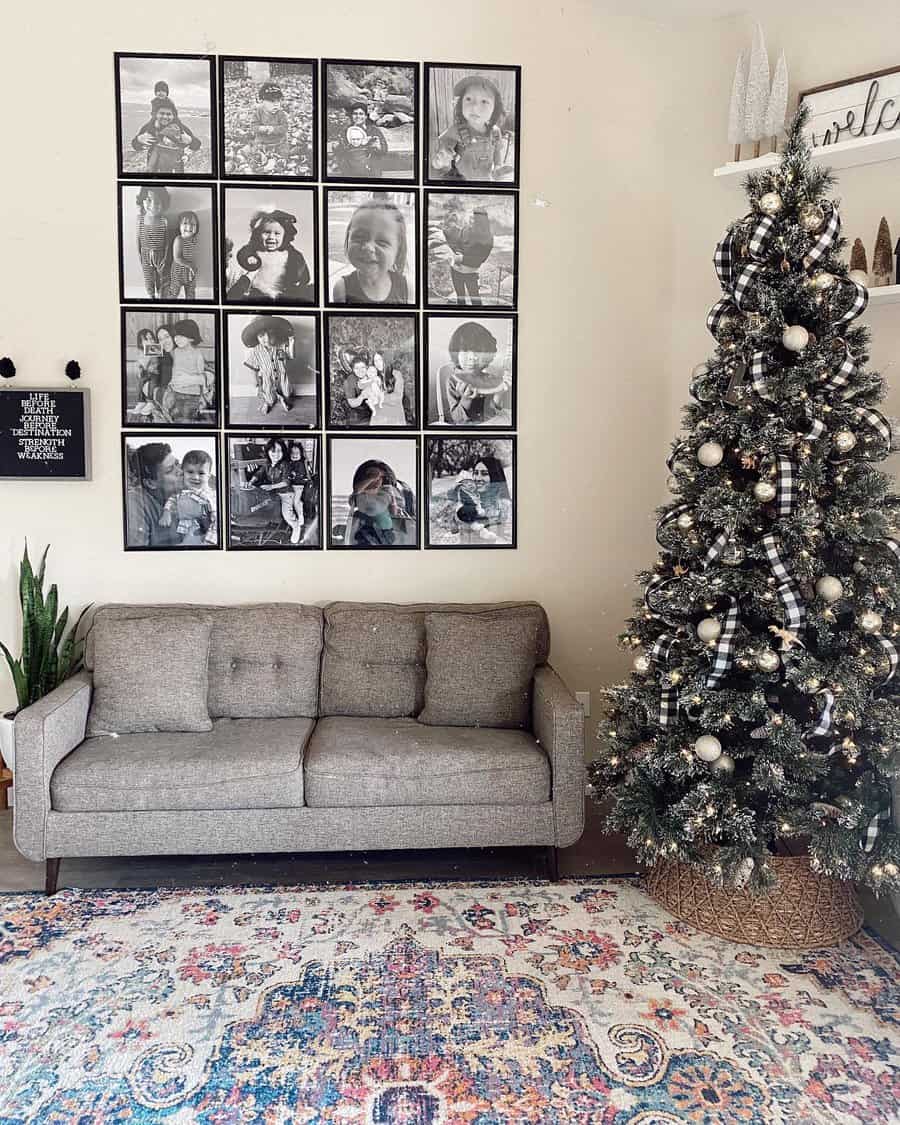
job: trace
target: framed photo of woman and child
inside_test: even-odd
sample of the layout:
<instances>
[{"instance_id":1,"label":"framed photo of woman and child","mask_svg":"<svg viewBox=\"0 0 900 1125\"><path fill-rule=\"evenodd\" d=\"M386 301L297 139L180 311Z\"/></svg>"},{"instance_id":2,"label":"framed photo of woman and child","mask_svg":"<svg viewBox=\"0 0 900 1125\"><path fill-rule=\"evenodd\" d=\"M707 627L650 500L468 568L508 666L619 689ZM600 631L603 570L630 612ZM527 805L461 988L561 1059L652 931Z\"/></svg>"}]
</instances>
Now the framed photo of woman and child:
<instances>
[{"instance_id":1,"label":"framed photo of woman and child","mask_svg":"<svg viewBox=\"0 0 900 1125\"><path fill-rule=\"evenodd\" d=\"M389 313L368 312L325 313L326 397L326 428L343 430L366 429L417 429L419 425L418 365L418 315L414 313Z\"/></svg>"},{"instance_id":2,"label":"framed photo of woman and child","mask_svg":"<svg viewBox=\"0 0 900 1125\"><path fill-rule=\"evenodd\" d=\"M224 242L222 259L223 277L223 303L248 305L269 304L293 306L315 306L318 302L318 278L316 256L318 222L317 209L317 189L310 187L223 185L221 190Z\"/></svg>"},{"instance_id":3,"label":"framed photo of woman and child","mask_svg":"<svg viewBox=\"0 0 900 1125\"><path fill-rule=\"evenodd\" d=\"M419 480L420 438L395 435L328 437L328 547L364 549L419 549Z\"/></svg>"},{"instance_id":4,"label":"framed photo of woman and child","mask_svg":"<svg viewBox=\"0 0 900 1125\"><path fill-rule=\"evenodd\" d=\"M325 246L328 286L325 303L329 306L376 304L385 307L415 307L419 290L419 265L417 252L418 192L414 190L352 190L325 188Z\"/></svg>"},{"instance_id":5,"label":"framed photo of woman and child","mask_svg":"<svg viewBox=\"0 0 900 1125\"><path fill-rule=\"evenodd\" d=\"M463 306L516 309L518 290L518 192L509 191L470 192L426 189L424 193L426 253L425 306L435 308Z\"/></svg>"},{"instance_id":6,"label":"framed photo of woman and child","mask_svg":"<svg viewBox=\"0 0 900 1125\"><path fill-rule=\"evenodd\" d=\"M228 522L227 545L233 550L319 549L322 545L320 513L321 448L320 437L271 432L248 435L226 434L228 469Z\"/></svg>"},{"instance_id":7,"label":"framed photo of woman and child","mask_svg":"<svg viewBox=\"0 0 900 1125\"><path fill-rule=\"evenodd\" d=\"M425 548L516 548L516 436L497 438L486 436L447 437L429 436L425 438L425 483L426 495Z\"/></svg>"},{"instance_id":8,"label":"framed photo of woman and child","mask_svg":"<svg viewBox=\"0 0 900 1125\"><path fill-rule=\"evenodd\" d=\"M118 178L142 179L184 177L194 179L215 178L217 171L216 128L216 89L213 57L206 55L172 55L141 53L116 53L114 57L116 105Z\"/></svg>"},{"instance_id":9,"label":"framed photo of woman and child","mask_svg":"<svg viewBox=\"0 0 900 1125\"><path fill-rule=\"evenodd\" d=\"M427 404L425 428L432 429L451 427L486 427L496 430L515 430L516 419L517 317L476 311L470 316L462 316L457 313L429 313L425 315L425 354L426 384L424 400Z\"/></svg>"},{"instance_id":10,"label":"framed photo of woman and child","mask_svg":"<svg viewBox=\"0 0 900 1125\"><path fill-rule=\"evenodd\" d=\"M228 429L277 430L319 428L320 316L318 312L301 313L284 311L277 314L261 310L256 312L227 310L225 314L225 424Z\"/></svg>"}]
</instances>

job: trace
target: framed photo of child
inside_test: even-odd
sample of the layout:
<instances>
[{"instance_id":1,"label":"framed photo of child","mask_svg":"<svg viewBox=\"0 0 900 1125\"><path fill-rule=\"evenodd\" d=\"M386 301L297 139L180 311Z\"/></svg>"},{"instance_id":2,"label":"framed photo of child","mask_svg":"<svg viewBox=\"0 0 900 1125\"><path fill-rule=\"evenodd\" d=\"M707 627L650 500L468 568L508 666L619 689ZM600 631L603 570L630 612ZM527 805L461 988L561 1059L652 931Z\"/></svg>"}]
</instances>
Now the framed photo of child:
<instances>
[{"instance_id":1,"label":"framed photo of child","mask_svg":"<svg viewBox=\"0 0 900 1125\"><path fill-rule=\"evenodd\" d=\"M418 318L416 313L342 312L325 314L326 362L326 427L332 429L418 429Z\"/></svg>"},{"instance_id":2,"label":"framed photo of child","mask_svg":"<svg viewBox=\"0 0 900 1125\"><path fill-rule=\"evenodd\" d=\"M419 549L418 508L420 438L395 435L328 437L328 547L366 549Z\"/></svg>"},{"instance_id":3,"label":"framed photo of child","mask_svg":"<svg viewBox=\"0 0 900 1125\"><path fill-rule=\"evenodd\" d=\"M140 304L182 302L197 304L215 304L217 297L216 249L218 236L214 188L197 183L119 183L119 265L121 302Z\"/></svg>"},{"instance_id":4,"label":"framed photo of child","mask_svg":"<svg viewBox=\"0 0 900 1125\"><path fill-rule=\"evenodd\" d=\"M207 433L155 433L143 431L122 433L123 477L124 545L126 551L209 549L222 548L222 538L219 517L219 435Z\"/></svg>"},{"instance_id":5,"label":"framed photo of child","mask_svg":"<svg viewBox=\"0 0 900 1125\"><path fill-rule=\"evenodd\" d=\"M228 429L314 429L319 427L320 313L314 312L228 311L224 312L226 369L225 418Z\"/></svg>"},{"instance_id":6,"label":"framed photo of child","mask_svg":"<svg viewBox=\"0 0 900 1125\"><path fill-rule=\"evenodd\" d=\"M451 183L461 186L489 186L501 183L519 187L519 148L521 100L521 68L517 66L481 66L466 64L426 63L424 72L426 137L425 183Z\"/></svg>"},{"instance_id":7,"label":"framed photo of child","mask_svg":"<svg viewBox=\"0 0 900 1125\"><path fill-rule=\"evenodd\" d=\"M172 55L117 52L114 56L118 167L119 178L142 179L184 177L195 179L215 178L217 170L215 131L215 77L213 57L208 55Z\"/></svg>"},{"instance_id":8,"label":"framed photo of child","mask_svg":"<svg viewBox=\"0 0 900 1125\"><path fill-rule=\"evenodd\" d=\"M516 548L516 438L512 436L499 438L469 435L465 437L426 436L425 479L427 512L425 522L426 548Z\"/></svg>"},{"instance_id":9,"label":"framed photo of child","mask_svg":"<svg viewBox=\"0 0 900 1125\"><path fill-rule=\"evenodd\" d=\"M516 426L517 316L479 312L475 310L471 316L461 316L456 313L428 313L425 318L425 351L426 385L423 401L427 403L425 424L428 429L451 427L488 427L495 430L513 430Z\"/></svg>"},{"instance_id":10,"label":"framed photo of child","mask_svg":"<svg viewBox=\"0 0 900 1125\"><path fill-rule=\"evenodd\" d=\"M309 187L223 185L221 189L224 242L222 257L223 302L227 304L260 305L315 306L318 302L316 255L318 218L317 211L317 188Z\"/></svg>"},{"instance_id":11,"label":"framed photo of child","mask_svg":"<svg viewBox=\"0 0 900 1125\"><path fill-rule=\"evenodd\" d=\"M418 221L418 192L397 190L350 190L324 188L327 277L326 306L353 306L410 307L416 305L419 288L419 274L416 244Z\"/></svg>"},{"instance_id":12,"label":"framed photo of child","mask_svg":"<svg viewBox=\"0 0 900 1125\"><path fill-rule=\"evenodd\" d=\"M464 191L441 191L425 189L426 234L426 283L425 305L434 308L451 308L463 306L516 309L518 294L518 193L511 191L472 192Z\"/></svg>"},{"instance_id":13,"label":"framed photo of child","mask_svg":"<svg viewBox=\"0 0 900 1125\"><path fill-rule=\"evenodd\" d=\"M323 63L323 88L322 123L324 180L345 182L413 183L419 181L419 127L418 114L419 64L407 62L365 61L325 59Z\"/></svg>"},{"instance_id":14,"label":"framed photo of child","mask_svg":"<svg viewBox=\"0 0 900 1125\"><path fill-rule=\"evenodd\" d=\"M258 433L247 435L226 434L228 469L228 521L227 544L230 550L320 549L322 545L320 510L321 480L321 439L317 436L303 436L285 433Z\"/></svg>"},{"instance_id":15,"label":"framed photo of child","mask_svg":"<svg viewBox=\"0 0 900 1125\"><path fill-rule=\"evenodd\" d=\"M317 63L316 59L219 56L219 87L221 91L221 167L225 179L247 178L282 181L315 180L317 176L316 145L317 100L318 96Z\"/></svg>"},{"instance_id":16,"label":"framed photo of child","mask_svg":"<svg viewBox=\"0 0 900 1125\"><path fill-rule=\"evenodd\" d=\"M219 426L220 399L219 378L221 369L218 313L208 310L184 308L124 308L121 313L122 424L127 427L136 426L214 428Z\"/></svg>"}]
</instances>

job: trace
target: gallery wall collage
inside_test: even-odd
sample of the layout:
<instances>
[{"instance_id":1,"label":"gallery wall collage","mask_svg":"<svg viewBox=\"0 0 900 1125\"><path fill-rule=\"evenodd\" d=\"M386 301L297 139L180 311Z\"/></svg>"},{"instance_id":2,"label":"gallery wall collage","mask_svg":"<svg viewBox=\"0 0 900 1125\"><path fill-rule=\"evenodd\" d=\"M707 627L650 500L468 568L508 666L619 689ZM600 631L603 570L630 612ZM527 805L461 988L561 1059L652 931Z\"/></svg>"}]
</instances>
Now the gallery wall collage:
<instances>
[{"instance_id":1,"label":"gallery wall collage","mask_svg":"<svg viewBox=\"0 0 900 1125\"><path fill-rule=\"evenodd\" d=\"M349 60L119 53L115 55L121 316L123 517L126 550L230 550L515 548L516 534L518 206L521 75L519 66Z\"/></svg>"}]
</instances>

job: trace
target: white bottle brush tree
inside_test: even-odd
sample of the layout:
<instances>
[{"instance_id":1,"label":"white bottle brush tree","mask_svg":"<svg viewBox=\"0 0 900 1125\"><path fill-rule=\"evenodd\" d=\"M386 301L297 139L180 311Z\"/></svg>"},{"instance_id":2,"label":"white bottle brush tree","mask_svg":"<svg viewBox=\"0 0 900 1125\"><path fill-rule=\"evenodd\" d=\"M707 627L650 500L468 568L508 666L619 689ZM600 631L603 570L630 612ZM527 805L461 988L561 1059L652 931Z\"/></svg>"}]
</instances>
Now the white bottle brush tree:
<instances>
[{"instance_id":1,"label":"white bottle brush tree","mask_svg":"<svg viewBox=\"0 0 900 1125\"><path fill-rule=\"evenodd\" d=\"M624 831L643 862L673 859L699 864L713 882L761 888L773 880L771 854L806 845L814 870L883 890L900 887L900 840L891 820L891 778L900 768L900 677L897 673L900 626L900 504L888 476L875 466L892 450L891 426L877 408L886 388L880 375L866 369L869 334L856 320L867 304L866 289L847 278L838 208L826 195L834 180L830 170L812 166L802 110L792 122L780 164L746 178L751 213L731 225L713 259L724 293L706 318L717 348L693 373L684 436L672 445L669 485L676 498L659 510L657 563L639 576L644 592L620 642L633 655L633 675L608 692L608 712L598 732L602 751L588 769L596 798L613 800L608 827Z\"/></svg>"}]
</instances>

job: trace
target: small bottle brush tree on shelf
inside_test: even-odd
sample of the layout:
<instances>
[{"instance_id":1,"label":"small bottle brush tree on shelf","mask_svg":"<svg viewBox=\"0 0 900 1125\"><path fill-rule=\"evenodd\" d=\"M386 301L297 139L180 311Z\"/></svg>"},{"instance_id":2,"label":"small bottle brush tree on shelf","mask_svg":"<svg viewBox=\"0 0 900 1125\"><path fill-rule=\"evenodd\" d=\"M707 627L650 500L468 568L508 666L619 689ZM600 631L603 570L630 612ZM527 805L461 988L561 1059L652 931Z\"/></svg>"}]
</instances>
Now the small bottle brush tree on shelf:
<instances>
[{"instance_id":1,"label":"small bottle brush tree on shelf","mask_svg":"<svg viewBox=\"0 0 900 1125\"><path fill-rule=\"evenodd\" d=\"M700 865L712 883L761 889L774 881L769 857L794 837L793 850L805 840L813 870L881 890L900 887L900 839L891 822L891 777L900 767L900 677L897 671L900 627L900 522L890 478L874 466L892 450L891 426L876 408L885 391L883 378L866 369L868 330L854 323L867 304L867 290L846 276L838 208L826 195L834 180L830 170L812 166L802 111L794 118L780 165L746 178L751 214L731 225L713 259L724 293L706 319L717 345L713 356L693 370L683 438L675 441L669 461L672 501L659 510L657 563L638 577L645 593L619 642L633 655L633 675L608 692L607 714L597 734L603 749L588 769L595 797L614 800L608 826L625 832L642 862L676 859Z\"/></svg>"}]
</instances>

